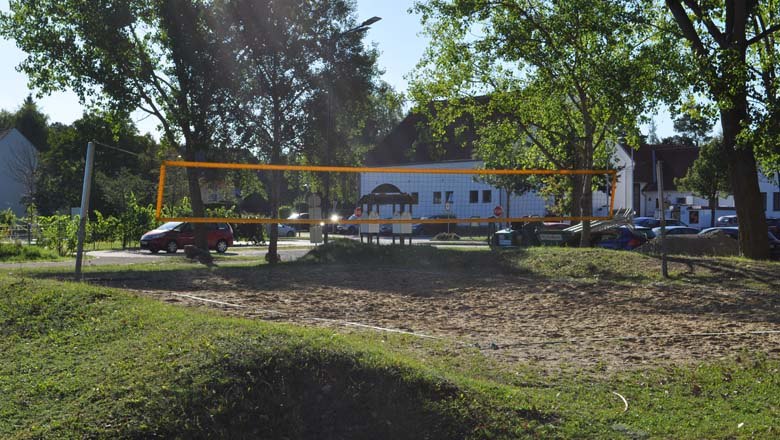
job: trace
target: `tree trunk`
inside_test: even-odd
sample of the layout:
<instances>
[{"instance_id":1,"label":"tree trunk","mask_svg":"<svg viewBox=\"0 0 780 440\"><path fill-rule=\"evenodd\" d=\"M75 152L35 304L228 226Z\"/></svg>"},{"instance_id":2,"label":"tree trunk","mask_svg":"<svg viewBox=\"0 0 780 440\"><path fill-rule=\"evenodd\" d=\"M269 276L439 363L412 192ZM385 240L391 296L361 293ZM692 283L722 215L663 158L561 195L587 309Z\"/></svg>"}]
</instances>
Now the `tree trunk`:
<instances>
[{"instance_id":1,"label":"tree trunk","mask_svg":"<svg viewBox=\"0 0 780 440\"><path fill-rule=\"evenodd\" d=\"M199 181L199 177L200 173L198 169L192 168L186 168L188 186L193 217L204 217L205 213ZM206 225L201 223L194 223L194 245L198 248L208 252L207 231ZM188 160L194 160L194 155L188 148L187 157Z\"/></svg>"},{"instance_id":2,"label":"tree trunk","mask_svg":"<svg viewBox=\"0 0 780 440\"><path fill-rule=\"evenodd\" d=\"M745 98L736 104L730 109L721 112L721 122L723 133L723 145L729 165L729 174L739 225L739 241L741 253L744 257L752 259L769 259L768 230L765 217L765 211L760 196L760 190L758 182L758 170L752 146L737 145L737 137L742 123L747 120L747 102Z\"/></svg>"},{"instance_id":3,"label":"tree trunk","mask_svg":"<svg viewBox=\"0 0 780 440\"><path fill-rule=\"evenodd\" d=\"M279 171L271 171L271 192L270 196L271 212L271 218L277 218L279 215L280 181L281 176ZM272 264L275 264L281 260L278 253L278 223L273 223L269 225L269 245L266 257L266 261Z\"/></svg>"},{"instance_id":4,"label":"tree trunk","mask_svg":"<svg viewBox=\"0 0 780 440\"><path fill-rule=\"evenodd\" d=\"M718 201L717 197L711 197L709 200L711 216L711 223L710 227L714 227L715 225L715 218L717 205Z\"/></svg>"},{"instance_id":5,"label":"tree trunk","mask_svg":"<svg viewBox=\"0 0 780 440\"><path fill-rule=\"evenodd\" d=\"M569 216L580 216L581 211L580 206L582 195L583 184L581 175L570 175L571 187L571 199L569 202ZM578 222L573 222L574 225Z\"/></svg>"},{"instance_id":6,"label":"tree trunk","mask_svg":"<svg viewBox=\"0 0 780 440\"><path fill-rule=\"evenodd\" d=\"M580 206L580 217L592 217L592 175L582 175L582 194ZM582 230L581 234L580 247L591 247L591 226L589 220L582 220Z\"/></svg>"}]
</instances>

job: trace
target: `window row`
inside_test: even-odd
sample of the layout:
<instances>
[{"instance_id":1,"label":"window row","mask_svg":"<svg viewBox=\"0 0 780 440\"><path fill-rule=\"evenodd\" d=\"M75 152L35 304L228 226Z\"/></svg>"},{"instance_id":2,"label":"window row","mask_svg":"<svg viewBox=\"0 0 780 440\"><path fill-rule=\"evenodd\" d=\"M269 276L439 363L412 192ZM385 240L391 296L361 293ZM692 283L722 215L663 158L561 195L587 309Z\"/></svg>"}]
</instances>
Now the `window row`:
<instances>
[{"instance_id":1,"label":"window row","mask_svg":"<svg viewBox=\"0 0 780 440\"><path fill-rule=\"evenodd\" d=\"M442 192L436 190L433 194L433 204L450 203L454 202L454 191L448 191ZM480 191L476 190L471 190L469 193L469 203L473 204L475 203L479 203L479 197ZM482 203L492 203L492 190L482 190ZM415 199L416 203L418 199L418 193L412 193L412 195ZM441 198L443 194L445 198Z\"/></svg>"}]
</instances>

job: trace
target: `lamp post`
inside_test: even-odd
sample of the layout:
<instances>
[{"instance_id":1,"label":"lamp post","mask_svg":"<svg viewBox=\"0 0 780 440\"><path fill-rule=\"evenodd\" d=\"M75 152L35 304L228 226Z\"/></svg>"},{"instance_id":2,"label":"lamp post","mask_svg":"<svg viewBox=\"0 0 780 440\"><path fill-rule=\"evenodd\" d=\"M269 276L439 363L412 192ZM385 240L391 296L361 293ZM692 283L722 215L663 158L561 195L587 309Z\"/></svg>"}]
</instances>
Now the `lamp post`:
<instances>
[{"instance_id":1,"label":"lamp post","mask_svg":"<svg viewBox=\"0 0 780 440\"><path fill-rule=\"evenodd\" d=\"M364 21L359 25L355 27L335 35L331 41L328 49L328 67L335 76L335 71L334 67L335 61L335 55L337 50L338 42L341 38L349 34L367 31L371 25L381 20L381 17L374 16ZM328 81L327 96L326 142L325 147L325 166L331 166L331 140L332 118L332 94L333 78ZM330 220L330 211L331 207L330 200L330 173L325 173L324 178L324 183L323 217L328 215L327 220ZM323 232L323 244L328 243L329 228L327 222ZM330 225L331 229L334 226Z\"/></svg>"}]
</instances>

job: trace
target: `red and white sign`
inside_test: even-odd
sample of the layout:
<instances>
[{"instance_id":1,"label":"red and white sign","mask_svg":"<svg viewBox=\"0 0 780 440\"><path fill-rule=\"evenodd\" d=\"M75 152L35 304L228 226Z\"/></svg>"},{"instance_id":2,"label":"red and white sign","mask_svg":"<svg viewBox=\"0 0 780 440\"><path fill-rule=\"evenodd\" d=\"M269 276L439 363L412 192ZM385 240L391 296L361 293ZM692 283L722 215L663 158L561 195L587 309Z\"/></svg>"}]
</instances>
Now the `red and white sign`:
<instances>
[{"instance_id":1,"label":"red and white sign","mask_svg":"<svg viewBox=\"0 0 780 440\"><path fill-rule=\"evenodd\" d=\"M501 217L503 214L503 210L502 206L498 205L494 208L493 212L496 217Z\"/></svg>"},{"instance_id":2,"label":"red and white sign","mask_svg":"<svg viewBox=\"0 0 780 440\"><path fill-rule=\"evenodd\" d=\"M356 207L354 211L354 215L357 217L361 217L362 215L362 207Z\"/></svg>"}]
</instances>

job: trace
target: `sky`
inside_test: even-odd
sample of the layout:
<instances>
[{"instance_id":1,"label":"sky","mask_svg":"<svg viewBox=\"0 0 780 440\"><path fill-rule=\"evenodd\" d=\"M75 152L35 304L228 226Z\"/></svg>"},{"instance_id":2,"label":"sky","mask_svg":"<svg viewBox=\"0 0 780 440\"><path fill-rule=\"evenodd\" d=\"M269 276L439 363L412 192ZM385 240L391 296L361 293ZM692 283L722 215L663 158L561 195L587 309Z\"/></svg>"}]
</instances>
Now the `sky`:
<instances>
[{"instance_id":1,"label":"sky","mask_svg":"<svg viewBox=\"0 0 780 440\"><path fill-rule=\"evenodd\" d=\"M382 78L400 92L406 92L408 83L407 78L421 57L428 43L427 37L423 36L419 16L408 12L416 0L357 0L357 21L361 22L373 16L381 16L382 20L372 25L366 34L366 44L375 44L380 53L379 64L384 73ZM0 109L14 111L19 107L26 96L31 93L27 86L27 80L25 75L16 71L15 67L24 59L25 54L11 41L0 38ZM52 122L70 123L81 116L82 108L75 94L68 92L61 92L35 99L39 106ZM673 130L669 117L663 113L656 118L658 137L673 135ZM154 132L156 122L151 118L144 118L142 114L134 115L137 124L142 132ZM9 12L8 0L0 0L0 11Z\"/></svg>"}]
</instances>

